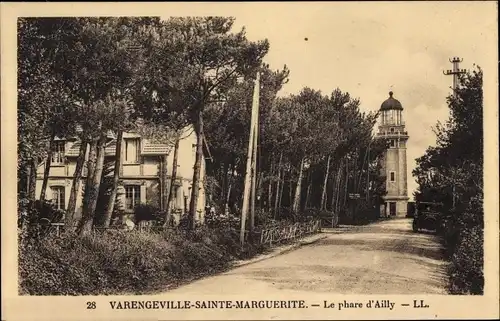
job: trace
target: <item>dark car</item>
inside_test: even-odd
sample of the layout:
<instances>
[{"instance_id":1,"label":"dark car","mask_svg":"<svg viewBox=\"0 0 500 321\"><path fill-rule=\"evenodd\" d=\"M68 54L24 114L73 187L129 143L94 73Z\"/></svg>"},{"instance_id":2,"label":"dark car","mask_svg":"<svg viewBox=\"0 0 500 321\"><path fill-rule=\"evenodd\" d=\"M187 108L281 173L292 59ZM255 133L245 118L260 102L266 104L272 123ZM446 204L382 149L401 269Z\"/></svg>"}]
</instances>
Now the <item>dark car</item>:
<instances>
[{"instance_id":1,"label":"dark car","mask_svg":"<svg viewBox=\"0 0 500 321\"><path fill-rule=\"evenodd\" d=\"M413 221L413 231L416 232L423 230L433 231L439 233L442 231L444 225L443 214L441 210L442 206L442 203L430 202L417 202Z\"/></svg>"}]
</instances>

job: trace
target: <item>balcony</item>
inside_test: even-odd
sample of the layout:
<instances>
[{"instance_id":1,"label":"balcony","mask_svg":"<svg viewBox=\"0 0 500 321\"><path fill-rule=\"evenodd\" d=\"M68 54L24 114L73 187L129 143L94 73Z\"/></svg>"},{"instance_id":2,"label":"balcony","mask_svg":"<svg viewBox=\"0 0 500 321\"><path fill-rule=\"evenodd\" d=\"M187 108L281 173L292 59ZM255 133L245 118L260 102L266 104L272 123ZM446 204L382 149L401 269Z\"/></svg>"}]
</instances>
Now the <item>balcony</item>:
<instances>
[{"instance_id":1,"label":"balcony","mask_svg":"<svg viewBox=\"0 0 500 321\"><path fill-rule=\"evenodd\" d=\"M398 131L392 132L384 131L386 132L381 132L377 133L377 136L388 137L396 137L394 138L401 137L408 137L408 132L406 131Z\"/></svg>"},{"instance_id":2,"label":"balcony","mask_svg":"<svg viewBox=\"0 0 500 321\"><path fill-rule=\"evenodd\" d=\"M383 120L379 123L383 126L403 126L405 125L405 121L401 120L399 122L395 120L390 120L390 119L388 120Z\"/></svg>"}]
</instances>

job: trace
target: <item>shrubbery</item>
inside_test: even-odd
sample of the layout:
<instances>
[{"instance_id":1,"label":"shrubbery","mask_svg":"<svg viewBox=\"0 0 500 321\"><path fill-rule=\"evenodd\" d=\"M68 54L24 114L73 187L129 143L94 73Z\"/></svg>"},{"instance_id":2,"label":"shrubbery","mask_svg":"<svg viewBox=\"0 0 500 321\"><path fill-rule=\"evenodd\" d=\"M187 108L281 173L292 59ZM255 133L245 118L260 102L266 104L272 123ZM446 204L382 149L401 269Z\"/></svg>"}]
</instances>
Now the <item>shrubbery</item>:
<instances>
[{"instance_id":1,"label":"shrubbery","mask_svg":"<svg viewBox=\"0 0 500 321\"><path fill-rule=\"evenodd\" d=\"M453 294L482 294L484 285L483 262L483 240L484 240L482 228L478 226L470 229L464 229L460 236L454 253L452 257L452 264L450 268L450 292Z\"/></svg>"},{"instance_id":2,"label":"shrubbery","mask_svg":"<svg viewBox=\"0 0 500 321\"><path fill-rule=\"evenodd\" d=\"M241 221L240 217L234 215L234 214L230 213L226 214L222 212L214 212L216 213L207 212L205 215L205 224L209 227L215 228L222 227L235 228L239 228Z\"/></svg>"},{"instance_id":3,"label":"shrubbery","mask_svg":"<svg viewBox=\"0 0 500 321\"><path fill-rule=\"evenodd\" d=\"M451 260L449 272L449 291L453 294L482 294L484 285L484 274L483 270L484 250L483 246L484 242L483 209L481 197L473 197L467 207L456 209L450 213L443 240L444 240L448 256Z\"/></svg>"},{"instance_id":4,"label":"shrubbery","mask_svg":"<svg viewBox=\"0 0 500 321\"><path fill-rule=\"evenodd\" d=\"M237 237L231 230L202 228L191 232L172 230L161 233L149 233L134 231L121 231L115 230L78 237L68 234L58 238L46 238L38 242L21 241L19 253L20 294L39 295L84 295L142 293L164 289L203 275L221 271L228 267L231 261L238 258L247 258L261 251L261 248L250 245L241 250Z\"/></svg>"},{"instance_id":5,"label":"shrubbery","mask_svg":"<svg viewBox=\"0 0 500 321\"><path fill-rule=\"evenodd\" d=\"M18 219L19 227L25 223L39 223L50 222L54 223L59 222L63 219L65 211L57 209L52 202L48 201L43 201L37 200L33 202L25 198L18 199L19 212Z\"/></svg>"},{"instance_id":6,"label":"shrubbery","mask_svg":"<svg viewBox=\"0 0 500 321\"><path fill-rule=\"evenodd\" d=\"M134 209L134 219L136 224L142 221L154 221L158 225L163 225L165 218L165 211L160 210L158 207L148 204L138 204Z\"/></svg>"},{"instance_id":7,"label":"shrubbery","mask_svg":"<svg viewBox=\"0 0 500 321\"><path fill-rule=\"evenodd\" d=\"M85 236L77 236L71 232L65 232L60 237L32 234L26 230L19 230L19 281L21 294L36 295L84 295L142 293L165 290L170 286L174 286L201 276L216 273L229 267L232 261L239 259L247 259L263 252L266 246L248 243L242 248L239 241L240 218L232 214L209 213L205 213L205 224L191 231L184 228L187 216L182 216L178 227L166 229L161 232L142 232L138 230L127 231L115 229L97 231ZM145 221L154 221L158 224L162 224L165 214L153 206L142 205L135 208L134 218L136 222ZM255 219L255 229L285 225L301 220L275 220L273 213L257 209ZM307 213L300 214L302 221L310 219L319 213Z\"/></svg>"}]
</instances>

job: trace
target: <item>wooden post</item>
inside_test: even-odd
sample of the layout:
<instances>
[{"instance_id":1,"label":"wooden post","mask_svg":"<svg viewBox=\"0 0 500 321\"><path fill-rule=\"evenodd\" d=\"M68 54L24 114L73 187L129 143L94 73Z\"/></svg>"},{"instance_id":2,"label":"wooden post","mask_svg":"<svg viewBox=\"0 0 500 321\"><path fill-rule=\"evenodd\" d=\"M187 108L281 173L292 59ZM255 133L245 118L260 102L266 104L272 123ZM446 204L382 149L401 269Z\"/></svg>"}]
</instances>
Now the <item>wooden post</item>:
<instances>
[{"instance_id":1,"label":"wooden post","mask_svg":"<svg viewBox=\"0 0 500 321\"><path fill-rule=\"evenodd\" d=\"M260 74L257 72L254 89L254 93L252 106L251 121L249 143L247 158L246 170L245 179L243 201L241 218L240 239L240 244L243 245L245 236L245 227L246 221L249 205L249 196L251 184L251 172L252 166L253 146L258 106L260 83Z\"/></svg>"},{"instance_id":2,"label":"wooden post","mask_svg":"<svg viewBox=\"0 0 500 321\"><path fill-rule=\"evenodd\" d=\"M249 230L253 232L255 221L255 212L256 190L257 169L256 165L257 161L257 151L259 127L259 105L258 101L259 97L257 95L255 111L256 117L254 125L253 143L252 154L253 152L252 159L252 164L251 195L251 200L250 219Z\"/></svg>"}]
</instances>

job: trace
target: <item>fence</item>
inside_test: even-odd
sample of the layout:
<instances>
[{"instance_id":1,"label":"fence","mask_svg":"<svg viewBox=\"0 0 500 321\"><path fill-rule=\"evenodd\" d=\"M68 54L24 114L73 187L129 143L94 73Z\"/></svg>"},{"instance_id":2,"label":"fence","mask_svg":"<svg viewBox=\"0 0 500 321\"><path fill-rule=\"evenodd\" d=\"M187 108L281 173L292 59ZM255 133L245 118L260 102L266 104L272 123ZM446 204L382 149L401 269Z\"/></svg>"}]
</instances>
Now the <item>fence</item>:
<instances>
[{"instance_id":1,"label":"fence","mask_svg":"<svg viewBox=\"0 0 500 321\"><path fill-rule=\"evenodd\" d=\"M44 227L46 228L44 232L43 231L44 234L60 236L64 228L65 223L52 223L48 224L41 224L37 225L40 227ZM41 233L40 229L38 229L39 233Z\"/></svg>"},{"instance_id":2,"label":"fence","mask_svg":"<svg viewBox=\"0 0 500 321\"><path fill-rule=\"evenodd\" d=\"M321 220L313 220L313 221L302 223L295 223L284 226L277 226L263 229L259 231L252 233L252 239L257 240L259 244L266 244L271 245L274 243L279 243L285 241L299 238L308 235L320 232L321 228Z\"/></svg>"},{"instance_id":3,"label":"fence","mask_svg":"<svg viewBox=\"0 0 500 321\"><path fill-rule=\"evenodd\" d=\"M318 219L307 222L299 223L293 223L282 226L274 226L262 229L258 229L252 232L246 231L245 239L262 245L271 245L282 242L299 238L308 235L320 232L322 223L321 219ZM51 223L49 224L36 224L40 227L45 227L43 234L45 235L60 236L64 228L65 223ZM176 228L170 227L157 226L146 224L137 224L132 230L148 233L160 233L167 230ZM125 230L128 228L121 226L99 227L96 226L91 230L95 233L116 230ZM239 237L239 231L233 230L235 237Z\"/></svg>"},{"instance_id":4,"label":"fence","mask_svg":"<svg viewBox=\"0 0 500 321\"><path fill-rule=\"evenodd\" d=\"M322 226L322 227L326 227L333 228L338 227L339 222L339 218L338 214L332 214L334 215L323 216L320 218Z\"/></svg>"}]
</instances>

